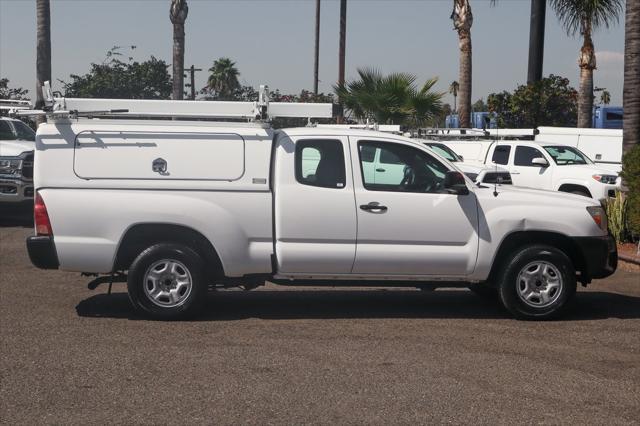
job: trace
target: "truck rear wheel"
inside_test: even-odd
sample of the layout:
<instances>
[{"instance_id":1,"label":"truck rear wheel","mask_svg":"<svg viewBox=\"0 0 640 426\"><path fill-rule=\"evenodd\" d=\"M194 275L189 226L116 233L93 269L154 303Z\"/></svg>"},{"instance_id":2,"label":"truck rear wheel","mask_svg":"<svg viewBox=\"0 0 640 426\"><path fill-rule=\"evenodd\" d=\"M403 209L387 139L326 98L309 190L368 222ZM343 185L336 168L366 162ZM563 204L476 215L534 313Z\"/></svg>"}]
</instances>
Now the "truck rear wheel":
<instances>
[{"instance_id":1,"label":"truck rear wheel","mask_svg":"<svg viewBox=\"0 0 640 426\"><path fill-rule=\"evenodd\" d=\"M200 309L206 298L207 285L203 271L204 264L200 256L192 249L184 245L171 243L162 243L151 246L138 255L129 269L127 285L129 297L134 307L144 314L153 318L166 320L183 319L196 313Z\"/></svg>"},{"instance_id":2,"label":"truck rear wheel","mask_svg":"<svg viewBox=\"0 0 640 426\"><path fill-rule=\"evenodd\" d=\"M498 291L502 303L517 319L536 320L552 319L560 315L576 291L576 284L575 273L571 260L561 251L547 245L533 245L518 250L505 262L499 278Z\"/></svg>"}]
</instances>

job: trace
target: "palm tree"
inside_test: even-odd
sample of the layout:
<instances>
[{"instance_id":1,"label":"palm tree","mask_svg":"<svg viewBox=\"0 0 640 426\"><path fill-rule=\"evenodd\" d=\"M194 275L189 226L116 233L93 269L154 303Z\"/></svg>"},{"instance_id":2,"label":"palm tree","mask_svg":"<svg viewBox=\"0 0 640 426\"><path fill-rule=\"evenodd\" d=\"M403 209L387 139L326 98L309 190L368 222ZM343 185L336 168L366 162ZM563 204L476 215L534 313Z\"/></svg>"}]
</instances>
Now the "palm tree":
<instances>
[{"instance_id":1,"label":"palm tree","mask_svg":"<svg viewBox=\"0 0 640 426\"><path fill-rule=\"evenodd\" d=\"M611 97L610 92L606 90L603 90L600 97L600 102L605 105L607 105L610 103Z\"/></svg>"},{"instance_id":2,"label":"palm tree","mask_svg":"<svg viewBox=\"0 0 640 426\"><path fill-rule=\"evenodd\" d=\"M315 38L314 61L314 94L318 96L319 67L319 52L320 30L320 0L316 0L315 21Z\"/></svg>"},{"instance_id":3,"label":"palm tree","mask_svg":"<svg viewBox=\"0 0 640 426\"><path fill-rule=\"evenodd\" d=\"M453 95L454 99L454 105L453 112L455 113L457 109L457 96L459 88L459 84L457 81L453 81L449 86L449 93Z\"/></svg>"},{"instance_id":4,"label":"palm tree","mask_svg":"<svg viewBox=\"0 0 640 426\"><path fill-rule=\"evenodd\" d=\"M624 72L623 105L624 114L623 127L623 149L624 153L629 152L633 146L640 144L640 34L640 3L636 0L627 0L626 4L625 23L625 49Z\"/></svg>"},{"instance_id":5,"label":"palm tree","mask_svg":"<svg viewBox=\"0 0 640 426\"><path fill-rule=\"evenodd\" d=\"M217 99L224 100L229 100L232 98L235 91L241 87L238 80L239 72L235 66L235 62L228 58L222 57L214 62L212 67L209 69L210 75L208 79L207 88L215 92Z\"/></svg>"},{"instance_id":6,"label":"palm tree","mask_svg":"<svg viewBox=\"0 0 640 426\"><path fill-rule=\"evenodd\" d=\"M339 46L339 67L338 86L344 86L345 80L345 65L346 43L346 20L347 4L347 0L340 0ZM343 116L344 115L341 109L337 118L337 123L342 123L344 119ZM339 98L340 105L343 105L342 99Z\"/></svg>"},{"instance_id":7,"label":"palm tree","mask_svg":"<svg viewBox=\"0 0 640 426\"><path fill-rule=\"evenodd\" d=\"M359 78L345 84L334 85L335 92L342 101L347 109L351 111L356 118L362 120L373 120L379 124L402 124L414 126L419 126L441 113L443 93L432 92L432 88L437 82L436 78L430 79L418 90L415 85L416 78L413 74L401 73L395 73L383 76L378 70L367 68L357 70Z\"/></svg>"},{"instance_id":8,"label":"palm tree","mask_svg":"<svg viewBox=\"0 0 640 426\"><path fill-rule=\"evenodd\" d=\"M188 13L188 6L186 0L172 0L170 8L170 19L173 25L173 73L172 98L179 100L183 99L184 93L184 65L185 37L184 26Z\"/></svg>"},{"instance_id":9,"label":"palm tree","mask_svg":"<svg viewBox=\"0 0 640 426\"><path fill-rule=\"evenodd\" d=\"M613 23L618 21L619 15L623 9L622 0L549 0L568 35L574 35L579 32L583 38L583 43L578 62L580 69L580 81L578 95L578 116L577 127L592 127L592 114L594 98L593 91L593 71L596 67L596 59L592 37L592 32L603 25L607 28Z\"/></svg>"},{"instance_id":10,"label":"palm tree","mask_svg":"<svg viewBox=\"0 0 640 426\"><path fill-rule=\"evenodd\" d=\"M546 13L546 0L531 0L530 25L529 48L528 70L527 77L527 84L542 80L544 48L545 21Z\"/></svg>"},{"instance_id":11,"label":"palm tree","mask_svg":"<svg viewBox=\"0 0 640 426\"><path fill-rule=\"evenodd\" d=\"M460 54L459 71L459 89L458 93L461 99L458 114L461 128L470 128L470 122L471 101L472 83L472 57L471 28L473 21L473 17L470 5L469 0L453 0L453 10L450 18L453 20L454 28L458 34Z\"/></svg>"},{"instance_id":12,"label":"palm tree","mask_svg":"<svg viewBox=\"0 0 640 426\"><path fill-rule=\"evenodd\" d=\"M42 91L42 87L45 81L51 81L51 38L50 33L51 29L50 20L50 4L49 0L37 0L36 6L37 10L37 42L36 75L36 109L42 109L44 105L44 99Z\"/></svg>"}]
</instances>

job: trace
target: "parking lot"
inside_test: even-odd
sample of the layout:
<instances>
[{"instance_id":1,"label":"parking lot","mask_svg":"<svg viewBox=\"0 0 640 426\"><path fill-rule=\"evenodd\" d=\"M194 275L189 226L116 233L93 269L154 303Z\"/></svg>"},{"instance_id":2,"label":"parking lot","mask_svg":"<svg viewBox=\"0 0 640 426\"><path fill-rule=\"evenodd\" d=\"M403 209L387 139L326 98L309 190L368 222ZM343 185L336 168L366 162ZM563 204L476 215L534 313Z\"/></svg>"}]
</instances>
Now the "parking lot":
<instances>
[{"instance_id":1,"label":"parking lot","mask_svg":"<svg viewBox=\"0 0 640 426\"><path fill-rule=\"evenodd\" d=\"M539 323L514 321L497 304L465 290L418 291L411 289L304 289L267 286L251 292L231 291L211 293L207 313L196 321L168 323L148 321L133 315L123 284L114 284L114 294L107 295L105 285L92 292L85 287L89 279L76 273L37 270L31 266L23 242L32 229L18 220L6 222L0 229L1 362L0 417L5 424L151 423L155 424L330 423L553 423L630 424L640 419L640 274L623 270L580 291L567 316L561 321Z\"/></svg>"}]
</instances>

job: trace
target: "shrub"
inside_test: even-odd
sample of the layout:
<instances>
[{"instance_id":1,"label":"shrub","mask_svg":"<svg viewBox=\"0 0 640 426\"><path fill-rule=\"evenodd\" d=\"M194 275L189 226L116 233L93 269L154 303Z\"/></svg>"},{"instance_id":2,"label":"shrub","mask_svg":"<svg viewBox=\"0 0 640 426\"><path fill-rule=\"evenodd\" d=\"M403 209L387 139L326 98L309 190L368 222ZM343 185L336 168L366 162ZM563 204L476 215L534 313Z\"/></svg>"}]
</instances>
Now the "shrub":
<instances>
[{"instance_id":1,"label":"shrub","mask_svg":"<svg viewBox=\"0 0 640 426\"><path fill-rule=\"evenodd\" d=\"M608 220L609 230L618 243L626 242L629 235L627 215L626 209L627 205L626 199L621 192L617 192L615 198L608 199L605 204Z\"/></svg>"},{"instance_id":2,"label":"shrub","mask_svg":"<svg viewBox=\"0 0 640 426\"><path fill-rule=\"evenodd\" d=\"M623 169L621 174L623 179L624 185L628 188L627 199L627 221L629 229L636 237L640 235L640 144L637 144L623 156Z\"/></svg>"}]
</instances>

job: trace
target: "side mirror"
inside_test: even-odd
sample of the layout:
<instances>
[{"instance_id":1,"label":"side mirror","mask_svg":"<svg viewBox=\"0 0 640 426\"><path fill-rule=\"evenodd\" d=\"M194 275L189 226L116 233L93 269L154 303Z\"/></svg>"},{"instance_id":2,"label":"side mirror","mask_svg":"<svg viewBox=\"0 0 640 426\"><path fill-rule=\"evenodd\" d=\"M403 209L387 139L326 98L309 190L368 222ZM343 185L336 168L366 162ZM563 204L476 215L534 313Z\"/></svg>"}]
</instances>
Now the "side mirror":
<instances>
[{"instance_id":1,"label":"side mirror","mask_svg":"<svg viewBox=\"0 0 640 426\"><path fill-rule=\"evenodd\" d=\"M548 161L542 157L537 157L532 159L531 164L536 166L543 167L548 167L549 165Z\"/></svg>"},{"instance_id":2,"label":"side mirror","mask_svg":"<svg viewBox=\"0 0 640 426\"><path fill-rule=\"evenodd\" d=\"M453 171L448 171L445 176L444 183L444 188L447 193L459 195L469 195L469 190L466 185L465 178L461 172Z\"/></svg>"}]
</instances>

